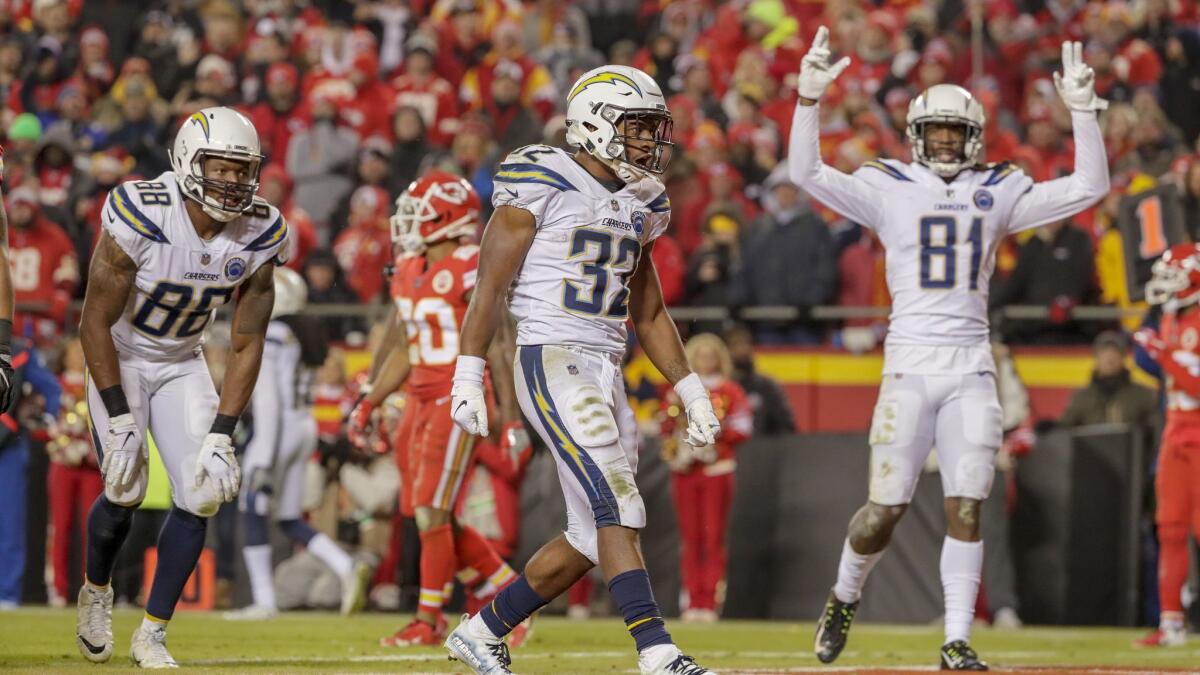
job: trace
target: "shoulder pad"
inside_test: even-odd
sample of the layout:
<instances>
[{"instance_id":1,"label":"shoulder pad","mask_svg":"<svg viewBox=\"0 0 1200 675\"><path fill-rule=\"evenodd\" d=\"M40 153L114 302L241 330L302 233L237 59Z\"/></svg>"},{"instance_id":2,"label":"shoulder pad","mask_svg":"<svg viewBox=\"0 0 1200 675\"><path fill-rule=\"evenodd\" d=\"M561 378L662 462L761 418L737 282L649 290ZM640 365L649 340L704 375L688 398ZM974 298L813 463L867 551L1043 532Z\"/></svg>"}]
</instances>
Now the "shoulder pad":
<instances>
[{"instance_id":1,"label":"shoulder pad","mask_svg":"<svg viewBox=\"0 0 1200 675\"><path fill-rule=\"evenodd\" d=\"M263 251L279 245L285 241L287 234L287 222L278 210L263 200L256 198L249 211L243 216L249 220L249 230L254 239L244 247L243 251Z\"/></svg>"},{"instance_id":2,"label":"shoulder pad","mask_svg":"<svg viewBox=\"0 0 1200 675\"><path fill-rule=\"evenodd\" d=\"M1007 161L1003 161L996 164L986 166L980 170L988 172L988 176L982 184L985 187L997 185L1013 174L1020 171L1020 168L1014 163Z\"/></svg>"},{"instance_id":3,"label":"shoulder pad","mask_svg":"<svg viewBox=\"0 0 1200 675\"><path fill-rule=\"evenodd\" d=\"M169 243L160 226L155 223L153 216L158 215L157 209L152 208L158 204L159 194L166 194L164 205L170 203L169 193L161 193L148 189L151 185L156 186L161 183L134 182L130 181L118 185L109 192L109 203L116 220L109 218L109 222L115 225L118 222L123 223L139 235L157 243Z\"/></svg>"},{"instance_id":4,"label":"shoulder pad","mask_svg":"<svg viewBox=\"0 0 1200 675\"><path fill-rule=\"evenodd\" d=\"M497 183L526 184L542 184L564 191L579 191L560 171L550 168L565 156L562 150L542 145L531 145L519 149L510 154L500 166L494 178Z\"/></svg>"},{"instance_id":5,"label":"shoulder pad","mask_svg":"<svg viewBox=\"0 0 1200 675\"><path fill-rule=\"evenodd\" d=\"M876 170L897 181L904 182L914 182L901 169L888 160L877 159L868 161L862 164L859 170L870 169Z\"/></svg>"}]
</instances>

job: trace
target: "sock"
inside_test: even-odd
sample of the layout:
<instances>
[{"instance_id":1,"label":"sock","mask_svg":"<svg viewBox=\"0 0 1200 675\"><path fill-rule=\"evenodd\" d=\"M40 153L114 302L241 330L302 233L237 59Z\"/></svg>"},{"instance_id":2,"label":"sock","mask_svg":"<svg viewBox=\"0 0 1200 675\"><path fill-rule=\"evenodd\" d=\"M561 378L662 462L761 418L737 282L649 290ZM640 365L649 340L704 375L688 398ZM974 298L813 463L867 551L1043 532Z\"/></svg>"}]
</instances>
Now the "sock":
<instances>
[{"instance_id":1,"label":"sock","mask_svg":"<svg viewBox=\"0 0 1200 675\"><path fill-rule=\"evenodd\" d=\"M264 608L276 609L276 599L272 571L272 555L271 548L267 543L258 545L248 545L243 548L243 553L250 581L254 605Z\"/></svg>"},{"instance_id":2,"label":"sock","mask_svg":"<svg viewBox=\"0 0 1200 675\"><path fill-rule=\"evenodd\" d=\"M466 526L462 526L455 540L455 550L460 565L473 569L487 579L475 591L476 596L485 597L493 594L514 580L517 576L515 572L495 551L487 540L476 529Z\"/></svg>"},{"instance_id":3,"label":"sock","mask_svg":"<svg viewBox=\"0 0 1200 675\"><path fill-rule=\"evenodd\" d=\"M940 573L944 592L945 612L944 624L945 628L945 644L959 640L968 641L980 582L983 559L983 542L965 542L946 536L944 541L940 562Z\"/></svg>"},{"instance_id":4,"label":"sock","mask_svg":"<svg viewBox=\"0 0 1200 675\"><path fill-rule=\"evenodd\" d=\"M658 606L653 595L648 574L643 568L625 572L614 577L608 584L609 591L622 613L627 628L635 640L637 650L640 652L652 646L671 643L672 639L667 631Z\"/></svg>"},{"instance_id":5,"label":"sock","mask_svg":"<svg viewBox=\"0 0 1200 675\"><path fill-rule=\"evenodd\" d=\"M549 601L542 598L532 589L524 575L520 575L515 581L498 593L491 603L472 619L472 629L478 633L484 627L497 638L501 638L543 606Z\"/></svg>"},{"instance_id":6,"label":"sock","mask_svg":"<svg viewBox=\"0 0 1200 675\"><path fill-rule=\"evenodd\" d=\"M839 563L837 579L833 588L834 594L839 601L846 603L857 602L860 598L863 587L868 576L883 554L883 551L865 555L855 552L848 538L844 541L843 551Z\"/></svg>"},{"instance_id":7,"label":"sock","mask_svg":"<svg viewBox=\"0 0 1200 675\"><path fill-rule=\"evenodd\" d=\"M447 524L423 531L420 536L422 548L420 563L420 594L418 604L418 612L440 613L442 605L445 601L444 588L452 579L457 566L454 548L454 539L451 526Z\"/></svg>"},{"instance_id":8,"label":"sock","mask_svg":"<svg viewBox=\"0 0 1200 675\"><path fill-rule=\"evenodd\" d=\"M165 630L167 625L167 621L161 621L147 614L143 618L141 625L141 629L144 631L153 631L151 630L161 629Z\"/></svg>"},{"instance_id":9,"label":"sock","mask_svg":"<svg viewBox=\"0 0 1200 675\"><path fill-rule=\"evenodd\" d=\"M173 505L160 532L157 547L158 560L149 597L146 606L146 616L164 623L171 619L176 605L204 547L207 520Z\"/></svg>"},{"instance_id":10,"label":"sock","mask_svg":"<svg viewBox=\"0 0 1200 675\"><path fill-rule=\"evenodd\" d=\"M88 582L95 587L107 587L111 580L113 569L120 549L129 532L135 508L112 504L102 492L97 498L90 509L87 522L86 561L86 577Z\"/></svg>"},{"instance_id":11,"label":"sock","mask_svg":"<svg viewBox=\"0 0 1200 675\"><path fill-rule=\"evenodd\" d=\"M354 564L353 558L330 538L322 533L317 533L307 542L307 550L328 566L340 577L347 575L352 571Z\"/></svg>"},{"instance_id":12,"label":"sock","mask_svg":"<svg viewBox=\"0 0 1200 675\"><path fill-rule=\"evenodd\" d=\"M1167 612L1179 613L1183 611L1181 592L1189 572L1189 556L1187 538L1187 527L1180 525L1160 525L1158 529L1159 551L1158 580L1160 608L1164 616Z\"/></svg>"}]
</instances>

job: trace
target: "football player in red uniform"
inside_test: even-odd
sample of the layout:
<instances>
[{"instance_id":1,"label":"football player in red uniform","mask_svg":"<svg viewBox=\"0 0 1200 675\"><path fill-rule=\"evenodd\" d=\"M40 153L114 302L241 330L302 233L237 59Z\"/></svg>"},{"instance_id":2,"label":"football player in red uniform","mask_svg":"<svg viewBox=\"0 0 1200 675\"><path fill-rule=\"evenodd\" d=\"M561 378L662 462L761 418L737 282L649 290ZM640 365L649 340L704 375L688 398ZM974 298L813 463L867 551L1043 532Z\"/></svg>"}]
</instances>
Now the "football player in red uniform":
<instances>
[{"instance_id":1,"label":"football player in red uniform","mask_svg":"<svg viewBox=\"0 0 1200 675\"><path fill-rule=\"evenodd\" d=\"M1147 327L1135 333L1135 340L1161 365L1167 388L1167 419L1158 456L1155 486L1157 499L1156 520L1159 545L1159 597L1161 609L1159 629L1136 642L1137 646L1150 647L1182 646L1186 641L1181 592L1189 572L1188 529L1200 538L1200 312L1196 309L1200 296L1200 244L1186 243L1171 247L1153 267L1153 275L1146 287L1146 298L1150 303L1163 306L1163 314L1159 333Z\"/></svg>"},{"instance_id":2,"label":"football player in red uniform","mask_svg":"<svg viewBox=\"0 0 1200 675\"><path fill-rule=\"evenodd\" d=\"M396 200L397 214L391 219L393 239L404 251L398 255L390 289L396 308L390 329L395 338L387 342L378 357L382 359L361 401L350 416L350 439L364 438L371 427L373 410L391 393L404 385L408 398L394 445L401 474L401 514L415 517L421 537L420 596L415 620L382 643L394 646L433 646L441 643L441 611L459 567L474 569L483 584L499 589L517 576L479 532L454 520L453 514L461 487L472 466L475 438L454 426L450 414L450 393L459 344L459 332L475 282L478 262L478 246L464 242L474 237L480 223L480 199L467 181L442 171L432 171L417 180ZM508 421L503 438L518 437L523 433L511 382L510 346L497 348L493 366L509 372L496 374Z\"/></svg>"}]
</instances>

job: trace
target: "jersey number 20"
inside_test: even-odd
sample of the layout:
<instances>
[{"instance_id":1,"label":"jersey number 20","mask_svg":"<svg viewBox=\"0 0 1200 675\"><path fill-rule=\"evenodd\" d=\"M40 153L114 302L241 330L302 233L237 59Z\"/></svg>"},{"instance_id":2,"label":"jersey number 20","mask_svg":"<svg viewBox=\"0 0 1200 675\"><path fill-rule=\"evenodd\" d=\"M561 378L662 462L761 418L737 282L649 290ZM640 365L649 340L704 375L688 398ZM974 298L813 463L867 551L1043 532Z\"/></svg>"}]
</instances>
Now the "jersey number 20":
<instances>
[{"instance_id":1,"label":"jersey number 20","mask_svg":"<svg viewBox=\"0 0 1200 675\"><path fill-rule=\"evenodd\" d=\"M575 230L571 243L569 261L594 253L594 258L581 261L582 275L593 278L590 288L568 280L564 281L563 305L570 311L590 315L602 315L608 318L625 319L628 314L628 293L627 282L637 265L641 250L641 242L631 237L619 237L615 262L612 258L614 236L608 232L586 229ZM606 307L606 295L610 276L615 276L619 289Z\"/></svg>"},{"instance_id":2,"label":"jersey number 20","mask_svg":"<svg viewBox=\"0 0 1200 675\"><path fill-rule=\"evenodd\" d=\"M957 287L957 220L951 216L925 216L920 221L920 287L924 289L948 290ZM978 290L978 279L982 257L982 218L973 218L966 238L971 247L968 281L969 290Z\"/></svg>"}]
</instances>

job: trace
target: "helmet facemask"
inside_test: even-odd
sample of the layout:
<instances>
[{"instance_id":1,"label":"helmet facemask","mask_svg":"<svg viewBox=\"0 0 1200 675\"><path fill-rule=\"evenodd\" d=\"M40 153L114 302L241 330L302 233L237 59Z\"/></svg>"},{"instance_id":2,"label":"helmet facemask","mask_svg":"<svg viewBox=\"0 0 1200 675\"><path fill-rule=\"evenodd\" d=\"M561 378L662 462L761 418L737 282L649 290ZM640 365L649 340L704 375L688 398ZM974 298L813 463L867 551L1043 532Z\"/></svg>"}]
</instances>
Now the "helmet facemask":
<instances>
[{"instance_id":1,"label":"helmet facemask","mask_svg":"<svg viewBox=\"0 0 1200 675\"><path fill-rule=\"evenodd\" d=\"M979 124L962 117L938 115L921 118L908 125L908 135L913 151L914 158L943 178L952 178L963 170L976 164L982 145L982 128ZM960 151L954 159L943 160L931 153L927 136L929 125L958 126L964 128L963 139Z\"/></svg>"},{"instance_id":2,"label":"helmet facemask","mask_svg":"<svg viewBox=\"0 0 1200 675\"><path fill-rule=\"evenodd\" d=\"M395 200L396 212L389 219L392 241L406 252L420 254L430 245L449 239L474 235L478 220L478 211L472 208L450 221L454 214L448 209L441 211L433 203L434 198L457 205L466 203L468 198L465 190L460 194L453 194L438 184L430 185L420 196L414 196L411 191L405 191Z\"/></svg>"},{"instance_id":3,"label":"helmet facemask","mask_svg":"<svg viewBox=\"0 0 1200 675\"><path fill-rule=\"evenodd\" d=\"M191 163L189 175L184 177L183 185L185 194L200 202L205 213L219 222L229 222L249 209L258 190L262 156L247 152L202 149L196 152ZM229 181L216 178L207 177L204 170L205 162L210 159L220 159L247 164L248 182Z\"/></svg>"},{"instance_id":4,"label":"helmet facemask","mask_svg":"<svg viewBox=\"0 0 1200 675\"><path fill-rule=\"evenodd\" d=\"M606 143L599 147L592 141L599 129L589 121L569 122L583 126L582 133L574 135L586 151L613 169L621 180L628 182L639 179L647 173L659 175L665 171L673 155L674 144L671 140L673 127L673 121L670 112L666 110L641 108L629 109L605 103L599 112L599 117L611 126L611 135Z\"/></svg>"}]
</instances>

